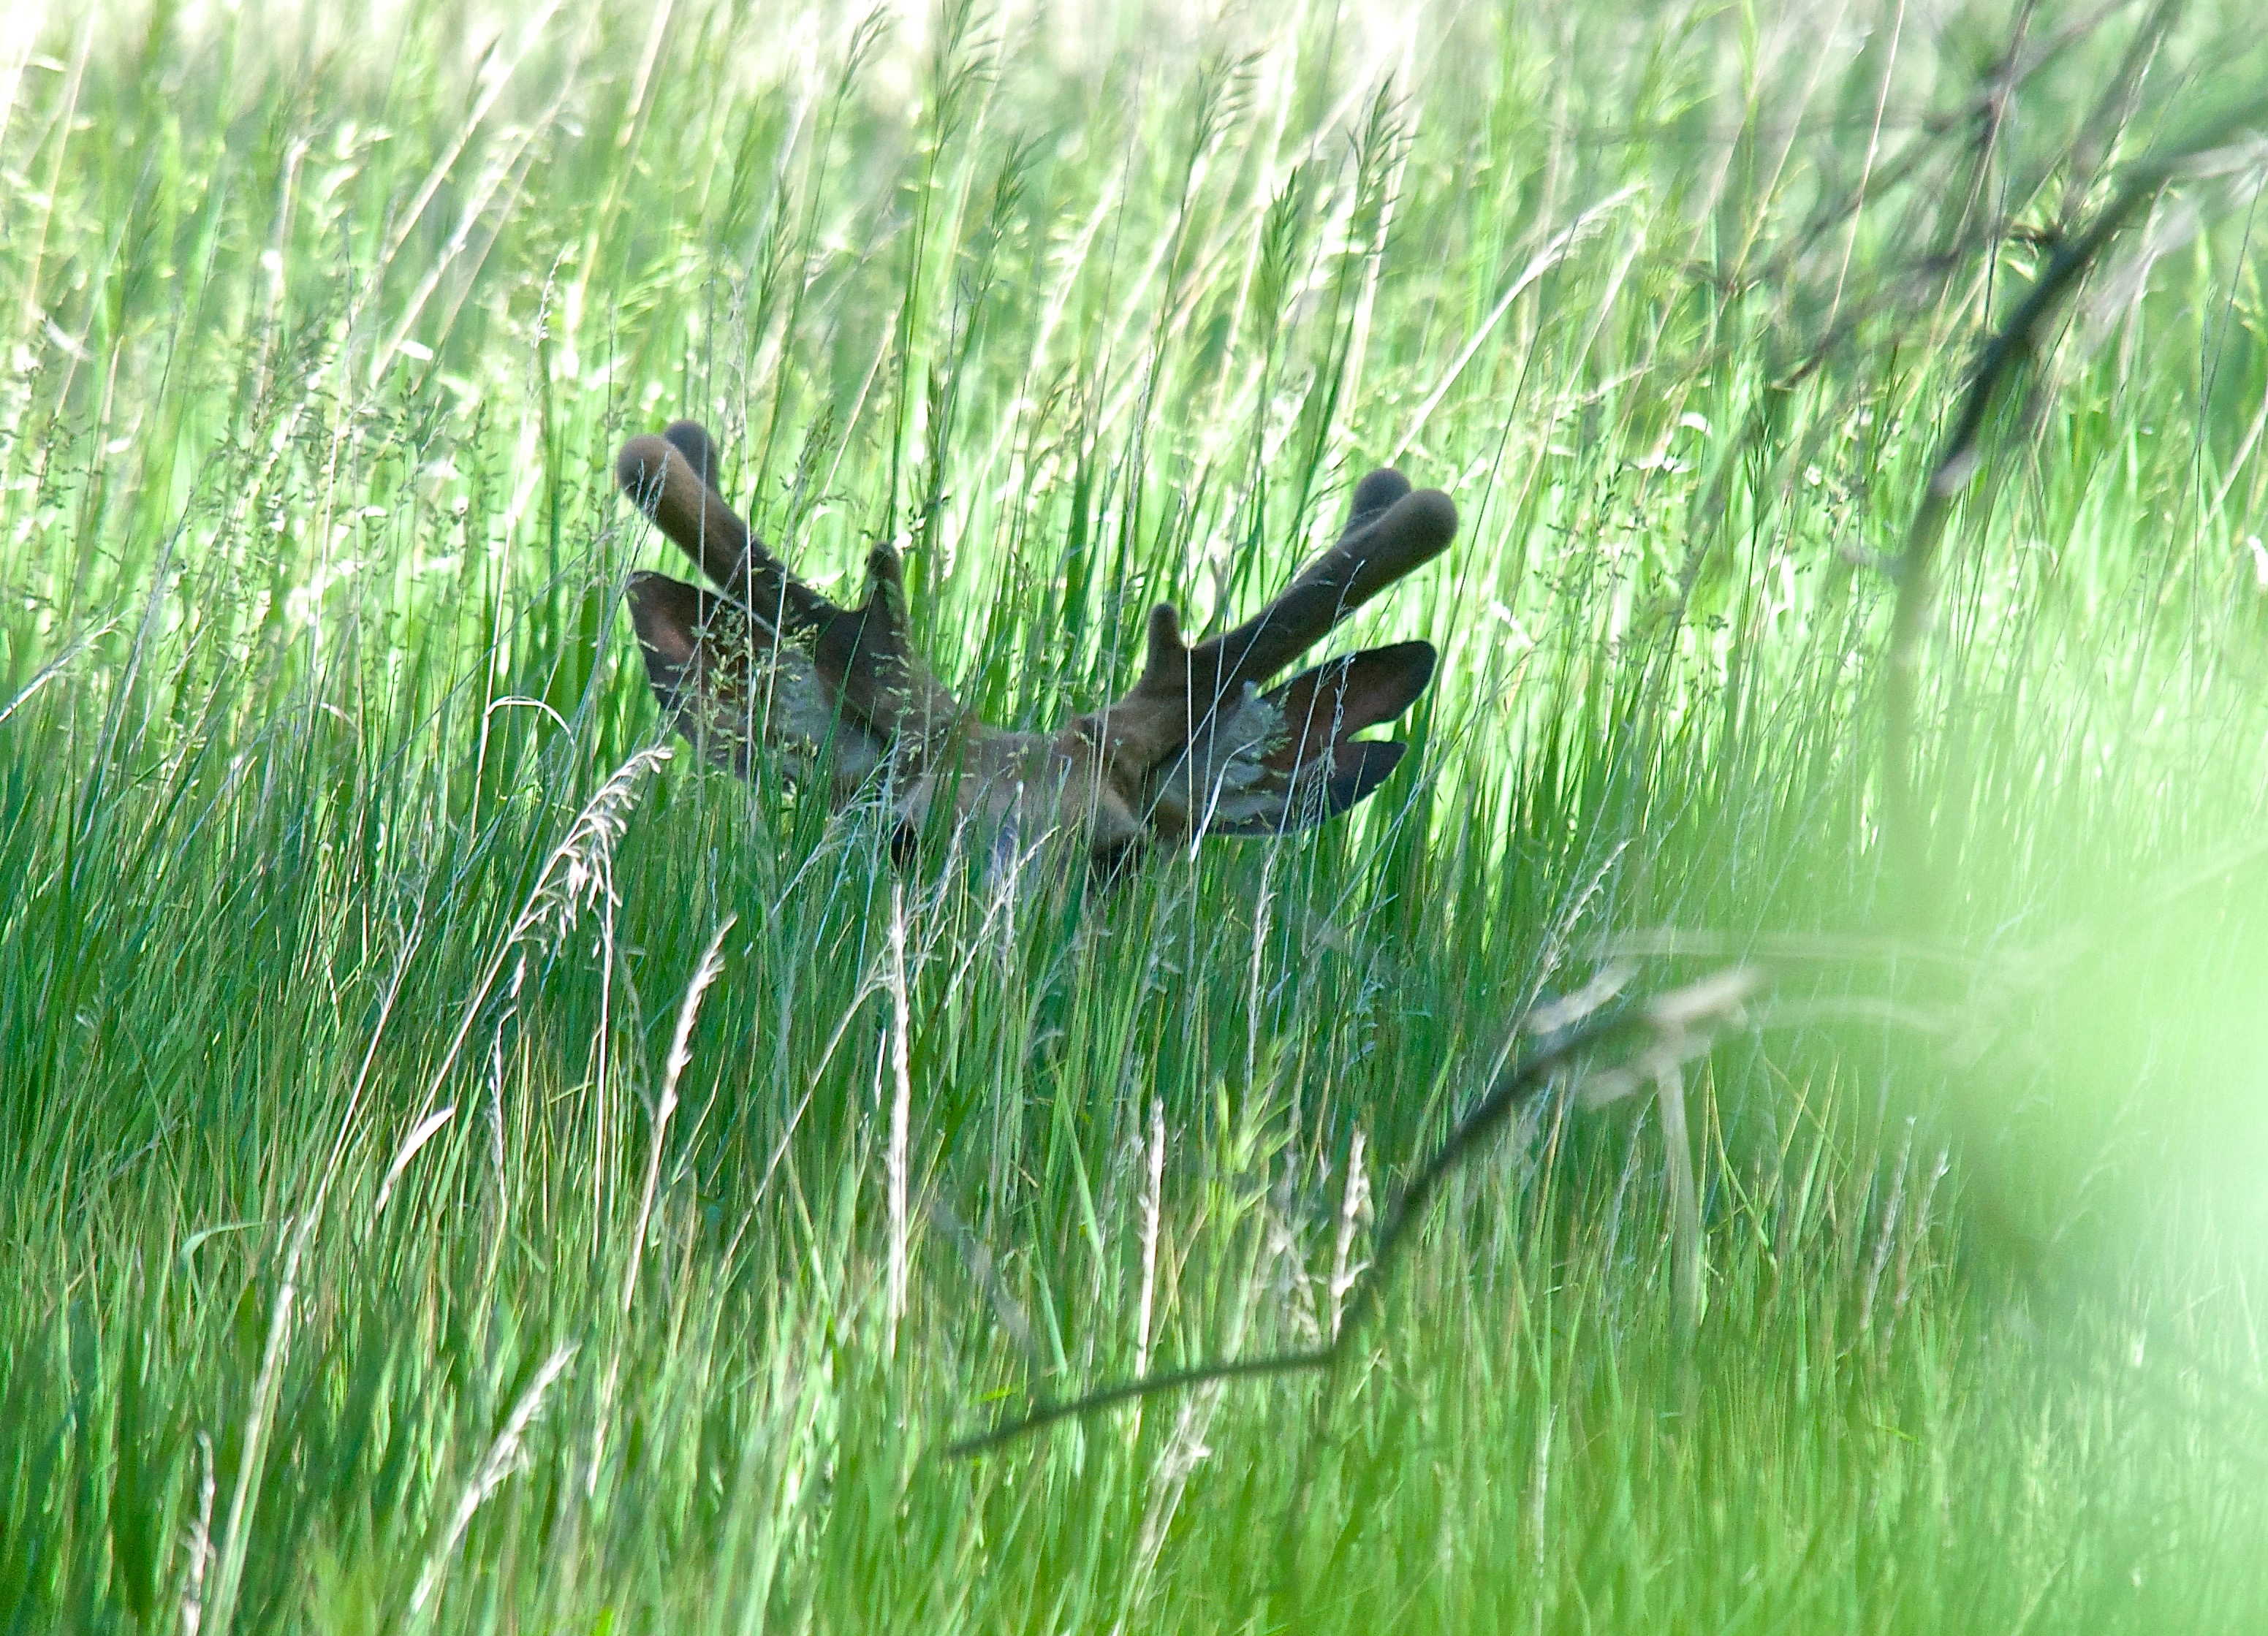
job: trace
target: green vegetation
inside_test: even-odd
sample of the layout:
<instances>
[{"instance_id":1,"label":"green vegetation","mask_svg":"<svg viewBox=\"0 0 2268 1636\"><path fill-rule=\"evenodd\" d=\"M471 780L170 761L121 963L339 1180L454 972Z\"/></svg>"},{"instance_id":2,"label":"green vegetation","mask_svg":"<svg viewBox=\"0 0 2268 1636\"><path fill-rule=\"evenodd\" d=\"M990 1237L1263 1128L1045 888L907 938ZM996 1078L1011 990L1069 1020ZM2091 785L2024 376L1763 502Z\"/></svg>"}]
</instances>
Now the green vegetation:
<instances>
[{"instance_id":1,"label":"green vegetation","mask_svg":"<svg viewBox=\"0 0 2268 1636\"><path fill-rule=\"evenodd\" d=\"M1565 4L946 8L882 21L822 6L71 6L0 49L0 1625L16 1631L2195 1631L2258 1628L2268 1610L2260 1183L2268 1157L2268 348L2252 136L2213 144L2094 257L1992 409L1940 540L1915 681L1909 828L1882 834L1891 575L1983 341L2128 178L2268 87L2253 5ZM1089 708L1130 676L1147 605L1178 597L1192 623L1256 605L1332 525L1354 474L1389 461L1459 500L1458 542L1342 641L1423 633L1444 655L1404 767L1353 819L1314 836L1165 861L1107 899L1042 868L1004 882L935 854L899 876L873 820L648 755L659 730L617 602L625 573L672 555L612 491L612 451L683 413L718 432L729 492L821 583L897 538L939 669L998 722ZM1573 1074L1444 1186L1346 1370L1168 1392L954 1459L953 1440L1142 1370L1318 1345L1400 1185L1488 1087L1534 1007L1611 976L1644 997L1742 963L1768 985L1674 1082L1590 1109Z\"/></svg>"}]
</instances>

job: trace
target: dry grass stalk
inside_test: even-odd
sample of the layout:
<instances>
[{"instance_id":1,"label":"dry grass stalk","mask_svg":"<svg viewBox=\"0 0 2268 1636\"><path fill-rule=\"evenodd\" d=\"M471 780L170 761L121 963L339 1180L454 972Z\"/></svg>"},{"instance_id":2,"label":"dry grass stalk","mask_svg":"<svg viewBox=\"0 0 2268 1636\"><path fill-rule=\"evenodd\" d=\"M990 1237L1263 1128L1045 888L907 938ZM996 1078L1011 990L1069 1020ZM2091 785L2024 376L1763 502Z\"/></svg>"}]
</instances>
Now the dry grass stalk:
<instances>
[{"instance_id":1,"label":"dry grass stalk","mask_svg":"<svg viewBox=\"0 0 2268 1636\"><path fill-rule=\"evenodd\" d=\"M1365 1163L1366 1136L1359 1126L1351 1134L1333 1259L1333 1269L1328 1284L1329 1314L1325 1338L1336 1342L1342 1323L1345 1296L1370 1264L1352 1258L1353 1243L1360 1223L1370 1215L1370 1187Z\"/></svg>"},{"instance_id":2,"label":"dry grass stalk","mask_svg":"<svg viewBox=\"0 0 2268 1636\"><path fill-rule=\"evenodd\" d=\"M1138 1302L1137 1375L1147 1373L1151 1354L1157 1256L1161 1221L1162 1182L1166 1136L1162 1097L1152 1097L1148 1136L1143 1146L1146 1176L1139 1217L1139 1250L1141 1268Z\"/></svg>"},{"instance_id":3,"label":"dry grass stalk","mask_svg":"<svg viewBox=\"0 0 2268 1636\"><path fill-rule=\"evenodd\" d=\"M907 1284L908 1178L911 1092L909 1055L909 1004L907 993L905 904L902 883L893 881L888 935L887 986L891 999L890 1060L893 1086L886 1164L887 1196L887 1355L895 1356L897 1329L904 1310Z\"/></svg>"},{"instance_id":4,"label":"dry grass stalk","mask_svg":"<svg viewBox=\"0 0 2268 1636\"><path fill-rule=\"evenodd\" d=\"M196 1514L186 1528L183 1544L188 1557L180 1603L180 1622L184 1636L200 1636L203 1622L206 1574L215 1557L210 1533L216 1485L213 1447L210 1435L200 1430L195 1439L200 1458Z\"/></svg>"},{"instance_id":5,"label":"dry grass stalk","mask_svg":"<svg viewBox=\"0 0 2268 1636\"><path fill-rule=\"evenodd\" d=\"M459 1500L443 1538L422 1570L408 1608L413 1617L423 1613L435 1594L479 1506L525 1464L525 1437L541 1413L548 1391L571 1363L578 1349L573 1343L561 1345L549 1355L519 1399Z\"/></svg>"},{"instance_id":6,"label":"dry grass stalk","mask_svg":"<svg viewBox=\"0 0 2268 1636\"><path fill-rule=\"evenodd\" d=\"M717 928L703 952L682 997L668 1054L660 1094L651 1112L650 1142L638 1207L620 1300L620 1310L627 1316L634 1296L654 1204L667 1128L679 1104L678 1087L690 1060L690 1036L706 992L722 972L722 944L736 923L738 916L727 915Z\"/></svg>"},{"instance_id":7,"label":"dry grass stalk","mask_svg":"<svg viewBox=\"0 0 2268 1636\"><path fill-rule=\"evenodd\" d=\"M459 1026L430 1081L411 1129L387 1172L373 1207L373 1214L384 1210L409 1161L453 1112L453 1106L434 1116L432 1109L510 956L523 942L550 943L565 936L593 901L613 907L612 857L635 803L640 779L672 758L669 748L655 745L630 756L593 796L549 858L522 909L466 1000ZM603 1095L605 1026L602 1021L600 1074Z\"/></svg>"}]
</instances>

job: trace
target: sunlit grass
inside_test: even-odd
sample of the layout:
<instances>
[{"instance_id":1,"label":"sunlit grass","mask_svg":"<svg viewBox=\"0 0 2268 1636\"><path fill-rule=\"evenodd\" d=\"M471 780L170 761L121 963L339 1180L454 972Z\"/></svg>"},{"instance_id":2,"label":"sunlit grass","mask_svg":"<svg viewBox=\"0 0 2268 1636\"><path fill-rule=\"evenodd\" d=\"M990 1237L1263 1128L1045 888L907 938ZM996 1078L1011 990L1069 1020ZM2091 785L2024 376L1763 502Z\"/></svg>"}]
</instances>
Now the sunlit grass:
<instances>
[{"instance_id":1,"label":"sunlit grass","mask_svg":"<svg viewBox=\"0 0 2268 1636\"><path fill-rule=\"evenodd\" d=\"M2225 153L2122 236L1998 421L1947 538L1919 725L1940 912L1918 928L1878 833L1888 576L1978 340L2132 158L2268 84L2246 6L2068 18L2024 10L1609 8L992 11L265 8L58 11L0 52L0 1610L21 1629L2240 1629L2268 1607L2258 1263L2268 970L2268 459L2253 154ZM1457 497L1458 541L1360 625L1442 649L1406 766L1351 821L1297 841L1166 861L1108 899L1041 870L1008 885L934 858L898 877L874 821L666 760L616 591L669 554L612 491L613 451L681 414L712 426L733 497L821 584L896 539L939 670L998 722L1052 721L1127 679L1148 605L1179 598L1192 627L1256 606L1333 525L1354 476L1387 461ZM958 1462L954 1439L1139 1369L1313 1346L1328 1335L1400 1182L1487 1085L1531 1007L1626 960L1638 994L1746 960L1771 987L1684 1076L1702 1230L1698 1324L1681 1324L1670 1191L1651 1096L1593 1111L1560 1095L1447 1188L1351 1371L1165 1395ZM893 884L902 884L909 1207L892 1209ZM726 919L716 984L685 1003Z\"/></svg>"}]
</instances>

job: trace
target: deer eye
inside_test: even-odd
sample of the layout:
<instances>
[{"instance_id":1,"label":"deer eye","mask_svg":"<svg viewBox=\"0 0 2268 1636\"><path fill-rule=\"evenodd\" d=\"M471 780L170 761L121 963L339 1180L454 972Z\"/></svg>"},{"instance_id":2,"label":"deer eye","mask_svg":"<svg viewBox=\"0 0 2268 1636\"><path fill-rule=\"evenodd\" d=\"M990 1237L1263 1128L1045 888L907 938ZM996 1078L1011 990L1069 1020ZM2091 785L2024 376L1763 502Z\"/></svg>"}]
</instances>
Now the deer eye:
<instances>
[{"instance_id":1,"label":"deer eye","mask_svg":"<svg viewBox=\"0 0 2268 1636\"><path fill-rule=\"evenodd\" d=\"M917 860L919 852L920 834L917 826L909 821L899 820L892 828L888 842L888 852L894 867L900 871L910 870Z\"/></svg>"},{"instance_id":2,"label":"deer eye","mask_svg":"<svg viewBox=\"0 0 2268 1636\"><path fill-rule=\"evenodd\" d=\"M1096 844L1089 849L1089 875L1096 885L1107 888L1115 887L1137 869L1148 849L1147 843L1139 838Z\"/></svg>"}]
</instances>

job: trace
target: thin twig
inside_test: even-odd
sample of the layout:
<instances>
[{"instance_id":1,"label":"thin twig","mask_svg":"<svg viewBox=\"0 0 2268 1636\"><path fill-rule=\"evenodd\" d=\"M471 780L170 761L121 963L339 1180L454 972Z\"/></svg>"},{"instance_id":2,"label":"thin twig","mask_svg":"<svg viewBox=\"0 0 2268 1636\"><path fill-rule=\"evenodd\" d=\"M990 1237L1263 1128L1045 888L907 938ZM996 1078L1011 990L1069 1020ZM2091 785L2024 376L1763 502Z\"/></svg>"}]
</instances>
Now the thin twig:
<instances>
[{"instance_id":1,"label":"thin twig","mask_svg":"<svg viewBox=\"0 0 2268 1636\"><path fill-rule=\"evenodd\" d=\"M1703 1306L1704 1274L1698 1196L1682 1067L1675 1053L1666 1053L1650 1067L1656 1089L1671 1214L1673 1306L1682 1362L1690 1359Z\"/></svg>"},{"instance_id":2,"label":"thin twig","mask_svg":"<svg viewBox=\"0 0 2268 1636\"><path fill-rule=\"evenodd\" d=\"M2033 355L2046 323L2118 232L2176 174L2268 114L2268 99L2254 99L2184 139L2132 164L2113 198L2086 229L2063 240L2011 317L1985 346L1973 368L1959 414L1935 462L1894 571L1896 589L1887 663L1883 748L1884 847L1894 877L1907 894L1907 918L1926 928L1933 921L1927 820L1913 762L1918 670L1930 613L1932 572L1952 506L1981 466L1980 444L1991 410L2009 375Z\"/></svg>"},{"instance_id":3,"label":"thin twig","mask_svg":"<svg viewBox=\"0 0 2268 1636\"><path fill-rule=\"evenodd\" d=\"M1490 1090L1411 1177L1381 1233L1369 1266L1355 1282L1335 1336L1321 1348L1251 1358L1230 1360L1137 1377L1066 1400L1042 1404L1018 1420L955 1442L943 1451L949 1457L962 1457L996 1448L1067 1420L1085 1417L1124 1403L1212 1383L1333 1368L1352 1352L1355 1341L1381 1306L1383 1292L1413 1231L1443 1183L1498 1132L1565 1066L1585 1053L1634 1037L1649 1038L1648 1067L1665 1060L1682 1060L1702 1051L1717 1025L1735 1016L1763 979L1754 968L1736 967L1705 977L1693 984L1586 1020L1547 1042L1500 1075Z\"/></svg>"}]
</instances>

